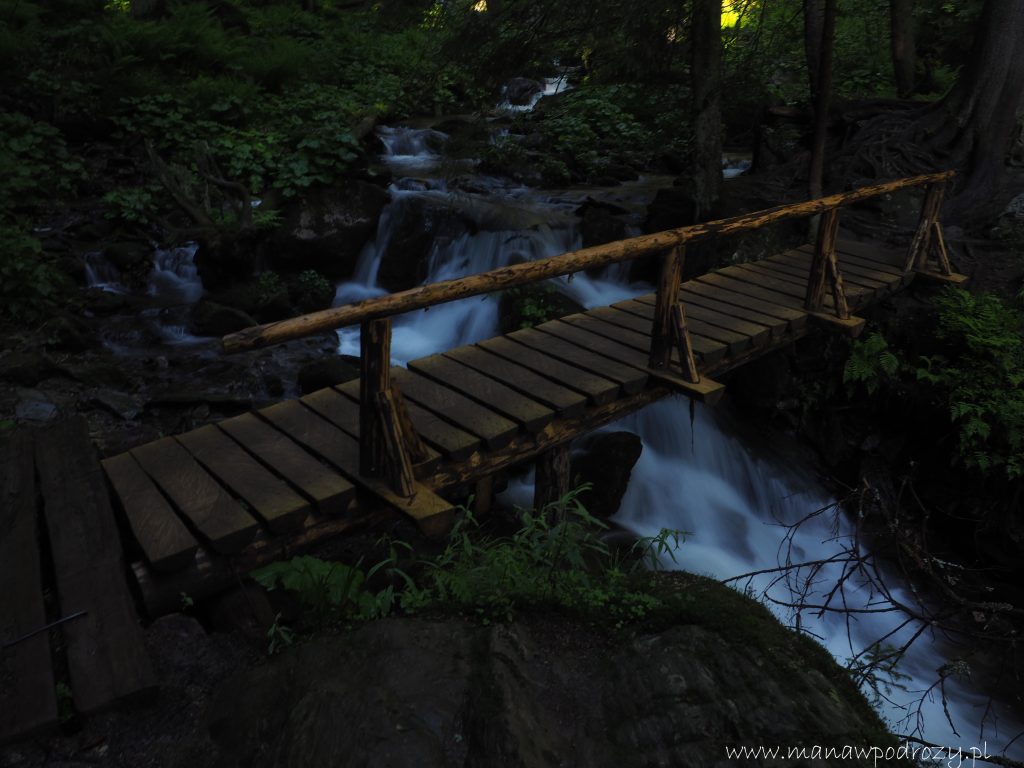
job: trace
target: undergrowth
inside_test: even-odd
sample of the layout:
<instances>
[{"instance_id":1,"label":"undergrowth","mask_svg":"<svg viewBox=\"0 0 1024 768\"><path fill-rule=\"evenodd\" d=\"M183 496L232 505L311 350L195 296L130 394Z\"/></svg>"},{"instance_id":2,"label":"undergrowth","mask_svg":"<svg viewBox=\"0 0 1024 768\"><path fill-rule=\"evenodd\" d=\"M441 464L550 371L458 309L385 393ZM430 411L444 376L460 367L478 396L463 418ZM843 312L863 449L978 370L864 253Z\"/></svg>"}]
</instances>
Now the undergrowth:
<instances>
[{"instance_id":1,"label":"undergrowth","mask_svg":"<svg viewBox=\"0 0 1024 768\"><path fill-rule=\"evenodd\" d=\"M578 497L590 487L584 485L540 511L522 511L520 528L511 535L492 535L464 508L443 550L437 555L419 558L407 542L388 541L389 555L364 572L359 562L352 566L307 556L269 565L250 574L267 590L283 589L296 595L315 626L377 619L398 612L403 614L446 613L472 618L485 624L511 620L525 609L548 609L620 627L640 620L665 607L664 600L646 576L648 568L658 569L664 558L675 559L675 550L685 538L685 532L664 530L659 536L638 541L626 556L611 550L600 536L607 526L588 513ZM276 622L269 636L273 650L291 642L291 632ZM389 577L391 583L378 590L370 587L378 574Z\"/></svg>"}]
</instances>

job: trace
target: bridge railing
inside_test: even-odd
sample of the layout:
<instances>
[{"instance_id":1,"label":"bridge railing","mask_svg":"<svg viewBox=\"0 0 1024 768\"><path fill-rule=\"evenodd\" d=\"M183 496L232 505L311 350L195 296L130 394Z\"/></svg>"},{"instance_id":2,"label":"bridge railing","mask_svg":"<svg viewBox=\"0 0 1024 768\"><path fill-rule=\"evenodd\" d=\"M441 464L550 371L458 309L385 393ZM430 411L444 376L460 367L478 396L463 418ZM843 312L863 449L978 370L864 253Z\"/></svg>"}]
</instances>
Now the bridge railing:
<instances>
[{"instance_id":1,"label":"bridge railing","mask_svg":"<svg viewBox=\"0 0 1024 768\"><path fill-rule=\"evenodd\" d=\"M869 199L924 184L927 188L919 223L907 255L905 271L923 271L931 252L936 255L940 274L952 275L939 218L945 187L955 174L951 170L886 182L799 203L783 205L743 215L630 238L535 261L516 264L470 276L440 282L239 331L223 338L224 352L233 353L255 349L350 325L361 325L361 473L368 477L386 476L394 491L409 496L414 485L407 444L417 442L390 379L391 316L656 254L663 255L651 335L650 368L666 376L674 345L679 348L683 379L695 385L700 381L679 296L685 247L691 243L757 230L777 222L820 215L815 251L808 277L805 309L821 315L827 283L831 290L836 320L848 320L849 313L835 247L841 208Z\"/></svg>"}]
</instances>

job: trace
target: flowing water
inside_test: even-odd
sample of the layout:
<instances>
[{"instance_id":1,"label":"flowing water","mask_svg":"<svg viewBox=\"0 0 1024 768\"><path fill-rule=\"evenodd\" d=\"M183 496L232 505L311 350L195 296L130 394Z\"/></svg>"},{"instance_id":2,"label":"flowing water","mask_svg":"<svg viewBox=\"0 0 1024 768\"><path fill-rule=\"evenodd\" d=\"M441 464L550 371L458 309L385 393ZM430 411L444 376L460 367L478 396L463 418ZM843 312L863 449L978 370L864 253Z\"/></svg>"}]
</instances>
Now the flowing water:
<instances>
[{"instance_id":1,"label":"flowing water","mask_svg":"<svg viewBox=\"0 0 1024 768\"><path fill-rule=\"evenodd\" d=\"M682 398L663 400L606 428L638 433L644 444L616 522L642 536L651 536L666 528L693 532L677 552L678 567L722 579L777 566L785 559L796 562L826 559L838 552L851 527L842 514L814 515L787 540L785 526L836 503L819 481L812 462L797 446L787 450L785 436L771 436L771 450L762 450L725 405L713 410L696 407L692 422L688 401ZM476 176L472 192L452 187L444 178L429 175L440 163L439 137L407 129L386 129L381 137L390 154L383 158L399 175L413 167L418 177L398 180L391 188L392 200L382 216L376 237L363 251L355 279L338 287L336 305L386 293L377 282L378 269L402 217L431 206L455 210L469 223L463 231L438 233L429 253L426 283L468 275L508 264L560 254L582 245L574 210L589 195L640 213L666 179L645 179L610 190L538 191ZM392 351L396 364L489 337L498 333L498 302L493 296L472 298L395 318ZM924 739L943 745L981 746L984 740L993 755L1021 729L1012 716L998 709L985 716L988 698L962 680L950 678L946 685L947 703L960 735L949 728L939 696L926 697L922 707ZM891 689L879 708L895 732L909 733L917 727L916 702L937 677L937 670L951 660L942 641L925 631L899 665L903 689ZM803 612L799 626L821 640L841 664L890 632L903 618L890 612L818 617ZM555 281L558 288L588 308L651 291L651 286L629 283L622 268L611 268L597 278L580 273L571 280ZM878 608L878 596L853 581L846 588L847 599L870 611ZM504 501L530 504L532 479L527 475L512 482ZM818 601L841 573L838 565L822 571L810 602ZM358 355L358 332L346 329L339 332L339 352ZM741 582L756 596L766 589L774 575L766 574ZM899 646L921 627L913 622L888 637L888 645ZM785 581L768 592L777 601L792 602ZM783 622L794 624L793 610L770 605ZM911 601L905 585L892 588L893 596Z\"/></svg>"}]
</instances>

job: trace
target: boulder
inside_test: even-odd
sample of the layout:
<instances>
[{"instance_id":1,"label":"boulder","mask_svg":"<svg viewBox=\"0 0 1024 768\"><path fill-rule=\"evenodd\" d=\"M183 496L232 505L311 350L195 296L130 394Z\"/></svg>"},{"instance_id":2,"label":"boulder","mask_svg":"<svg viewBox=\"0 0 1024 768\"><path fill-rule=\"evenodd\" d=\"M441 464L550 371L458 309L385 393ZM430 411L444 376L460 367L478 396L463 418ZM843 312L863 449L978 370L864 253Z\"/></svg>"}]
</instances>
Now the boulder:
<instances>
[{"instance_id":1,"label":"boulder","mask_svg":"<svg viewBox=\"0 0 1024 768\"><path fill-rule=\"evenodd\" d=\"M339 385L359 377L359 369L356 363L343 357L332 356L309 363L301 367L297 375L299 391L304 395L327 387Z\"/></svg>"},{"instance_id":2,"label":"boulder","mask_svg":"<svg viewBox=\"0 0 1024 768\"><path fill-rule=\"evenodd\" d=\"M589 196L582 205L576 209L576 213L580 218L580 229L583 247L587 247L604 244L625 238L627 231L627 222L621 217L628 214L627 210L615 205L597 201Z\"/></svg>"},{"instance_id":3,"label":"boulder","mask_svg":"<svg viewBox=\"0 0 1024 768\"><path fill-rule=\"evenodd\" d=\"M517 77L508 81L503 88L505 100L510 104L518 106L528 105L536 94L541 93L544 89L543 84L535 80L522 77Z\"/></svg>"},{"instance_id":4,"label":"boulder","mask_svg":"<svg viewBox=\"0 0 1024 768\"><path fill-rule=\"evenodd\" d=\"M138 289L144 286L153 268L153 246L148 242L140 240L121 240L109 244L104 250L104 257L118 272L122 284L133 289Z\"/></svg>"},{"instance_id":5,"label":"boulder","mask_svg":"<svg viewBox=\"0 0 1024 768\"><path fill-rule=\"evenodd\" d=\"M223 336L259 324L252 316L238 309L207 300L203 300L196 304L192 311L189 326L191 333L197 336L216 337Z\"/></svg>"},{"instance_id":6,"label":"boulder","mask_svg":"<svg viewBox=\"0 0 1024 768\"><path fill-rule=\"evenodd\" d=\"M0 358L0 380L7 381L25 387L33 387L46 379L59 374L62 370L48 357L38 350L29 349L13 351Z\"/></svg>"},{"instance_id":7,"label":"boulder","mask_svg":"<svg viewBox=\"0 0 1024 768\"><path fill-rule=\"evenodd\" d=\"M573 459L571 473L575 484L589 483L594 487L580 496L580 500L591 514L601 519L607 519L617 512L627 488L633 467L640 458L643 448L641 438L635 434L625 431L597 433L588 438L584 444L582 453Z\"/></svg>"},{"instance_id":8,"label":"boulder","mask_svg":"<svg viewBox=\"0 0 1024 768\"><path fill-rule=\"evenodd\" d=\"M287 649L270 662L232 677L216 694L210 710L210 730L223 768L336 765L341 754L345 765L432 768L463 766L540 766L577 765L601 768L648 765L726 766L725 746L772 744L842 744L880 746L896 744L848 676L819 645L782 628L765 608L710 580L681 574L666 578L667 587L688 599L674 599L680 609L668 626L617 633L584 621L540 615L491 626L474 625L463 620L389 619L367 624L347 634L324 637ZM836 761L822 765L871 765L866 762Z\"/></svg>"},{"instance_id":9,"label":"boulder","mask_svg":"<svg viewBox=\"0 0 1024 768\"><path fill-rule=\"evenodd\" d=\"M389 198L388 192L380 186L361 180L354 180L342 188L319 188L308 190L302 197L284 207L281 234L273 239L270 257L272 267L283 272L296 272L312 268L330 279L343 279L352 275L362 247L375 235L380 215Z\"/></svg>"}]
</instances>

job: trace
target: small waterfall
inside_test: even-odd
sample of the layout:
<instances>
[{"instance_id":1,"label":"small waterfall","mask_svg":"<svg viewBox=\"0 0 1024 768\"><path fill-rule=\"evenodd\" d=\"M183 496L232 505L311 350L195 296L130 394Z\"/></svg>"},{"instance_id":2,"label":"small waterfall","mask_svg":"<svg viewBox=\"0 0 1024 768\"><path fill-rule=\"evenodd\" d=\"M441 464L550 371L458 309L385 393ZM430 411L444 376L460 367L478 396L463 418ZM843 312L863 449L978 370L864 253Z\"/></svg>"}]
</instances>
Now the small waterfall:
<instances>
[{"instance_id":1,"label":"small waterfall","mask_svg":"<svg viewBox=\"0 0 1024 768\"><path fill-rule=\"evenodd\" d=\"M159 299L161 303L169 305L191 304L197 302L203 295L203 286L194 260L198 247L197 243L190 243L183 246L167 249L157 249L154 258L154 265L147 290L148 294Z\"/></svg>"},{"instance_id":2,"label":"small waterfall","mask_svg":"<svg viewBox=\"0 0 1024 768\"><path fill-rule=\"evenodd\" d=\"M533 110L542 98L556 95L572 89L572 85L568 81L568 76L564 74L560 76L544 78L542 82L542 88L531 96L530 100L527 104L515 105L509 102L506 95L506 87L502 92L502 100L497 107L497 111L508 114L528 112Z\"/></svg>"}]
</instances>

